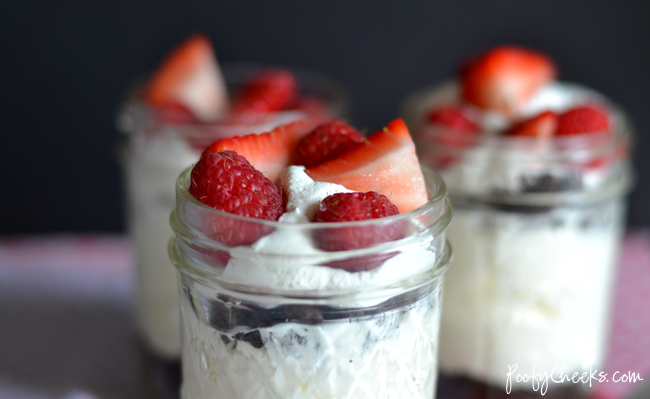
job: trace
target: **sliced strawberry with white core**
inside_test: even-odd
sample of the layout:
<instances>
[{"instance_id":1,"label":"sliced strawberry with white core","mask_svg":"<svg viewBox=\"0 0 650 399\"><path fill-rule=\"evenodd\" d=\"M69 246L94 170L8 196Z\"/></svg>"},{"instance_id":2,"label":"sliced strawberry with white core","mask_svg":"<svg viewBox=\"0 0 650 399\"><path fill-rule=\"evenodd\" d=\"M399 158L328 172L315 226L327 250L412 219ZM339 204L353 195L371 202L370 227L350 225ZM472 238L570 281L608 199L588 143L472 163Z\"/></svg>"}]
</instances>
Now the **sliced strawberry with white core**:
<instances>
[{"instance_id":1,"label":"sliced strawberry with white core","mask_svg":"<svg viewBox=\"0 0 650 399\"><path fill-rule=\"evenodd\" d=\"M536 91L554 79L556 75L556 68L552 60L542 53L523 48L511 46L501 46L479 56L463 66L460 71L461 85L461 95L464 100L483 109L502 112L509 117L516 117L522 105L531 98Z\"/></svg>"},{"instance_id":2,"label":"sliced strawberry with white core","mask_svg":"<svg viewBox=\"0 0 650 399\"><path fill-rule=\"evenodd\" d=\"M546 111L536 116L521 122L515 125L507 131L505 133L506 136L531 137L550 137L556 134L555 133L558 125L558 116L551 111Z\"/></svg>"},{"instance_id":3,"label":"sliced strawberry with white core","mask_svg":"<svg viewBox=\"0 0 650 399\"><path fill-rule=\"evenodd\" d=\"M307 174L315 181L328 182L342 185L351 190L363 192L374 191L386 196L394 203L402 214L415 209L426 203L427 199L426 189L422 172L420 168L411 137L405 124L400 118L388 124L386 128L370 135L361 145L337 158L306 170Z\"/></svg>"},{"instance_id":4,"label":"sliced strawberry with white core","mask_svg":"<svg viewBox=\"0 0 650 399\"><path fill-rule=\"evenodd\" d=\"M270 132L259 134L251 134L243 136L237 136L220 140L213 143L204 151L203 156L209 153L216 153L227 150L232 150L242 156L266 177L273 181L282 170L291 165L291 158L300 140L310 132L310 126L305 122L300 121L278 127Z\"/></svg>"},{"instance_id":5,"label":"sliced strawberry with white core","mask_svg":"<svg viewBox=\"0 0 650 399\"><path fill-rule=\"evenodd\" d=\"M154 107L162 107L171 104L179 104L186 107L200 120L207 121L215 119L227 109L228 103L226 86L211 45L209 39L202 35L194 35L172 51L154 74L143 93L143 99Z\"/></svg>"}]
</instances>

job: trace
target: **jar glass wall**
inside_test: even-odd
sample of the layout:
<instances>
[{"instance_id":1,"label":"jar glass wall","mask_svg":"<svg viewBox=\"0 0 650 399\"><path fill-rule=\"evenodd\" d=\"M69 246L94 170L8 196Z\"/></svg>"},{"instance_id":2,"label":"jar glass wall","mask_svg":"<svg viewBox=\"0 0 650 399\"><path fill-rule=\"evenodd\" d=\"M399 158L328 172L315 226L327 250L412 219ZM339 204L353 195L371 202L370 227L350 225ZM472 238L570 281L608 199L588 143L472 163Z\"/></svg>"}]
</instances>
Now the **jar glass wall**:
<instances>
[{"instance_id":1,"label":"jar glass wall","mask_svg":"<svg viewBox=\"0 0 650 399\"><path fill-rule=\"evenodd\" d=\"M182 395L184 399L257 397L262 398L302 398L325 397L374 398L384 397L432 398L436 389L438 337L443 275L451 259L450 249L445 240L445 231L451 216L444 183L435 174L425 171L429 197L428 203L412 212L385 218L343 223L282 223L245 218L215 210L200 203L187 193L189 174L189 170L180 177L177 187L177 205L170 219L177 238L170 242L170 257L180 272L181 309L183 321L183 378ZM357 234L380 234L383 229L400 229L404 238L363 249L327 252L311 248L323 236L339 236L355 230ZM231 247L224 242L225 230L254 232L260 237L253 245ZM281 242L292 242L305 247L301 250L281 251Z\"/></svg>"}]
</instances>

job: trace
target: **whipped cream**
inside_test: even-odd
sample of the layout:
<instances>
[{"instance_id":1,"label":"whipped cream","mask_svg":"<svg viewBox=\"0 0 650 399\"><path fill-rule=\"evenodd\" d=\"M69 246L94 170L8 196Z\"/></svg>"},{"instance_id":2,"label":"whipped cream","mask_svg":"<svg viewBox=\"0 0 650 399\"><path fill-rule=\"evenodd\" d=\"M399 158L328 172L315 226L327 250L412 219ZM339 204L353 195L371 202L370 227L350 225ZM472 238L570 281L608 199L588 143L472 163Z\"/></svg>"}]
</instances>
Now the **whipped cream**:
<instances>
[{"instance_id":1,"label":"whipped cream","mask_svg":"<svg viewBox=\"0 0 650 399\"><path fill-rule=\"evenodd\" d=\"M401 252L386 261L379 267L370 270L351 273L345 270L326 266L331 261L343 257L349 257L349 253L342 255L318 249L312 240L311 231L291 223L308 223L313 219L321 201L328 196L336 193L353 192L343 186L331 183L315 182L306 174L304 166L290 166L278 176L279 187L287 194L286 212L278 220L288 225L278 227L273 233L261 238L251 245L236 248L231 251L231 257L220 279L229 282L273 288L315 290L333 290L364 287L396 281L422 272L430 268L435 264L436 254L429 244L433 238L428 235L409 237L400 246Z\"/></svg>"}]
</instances>

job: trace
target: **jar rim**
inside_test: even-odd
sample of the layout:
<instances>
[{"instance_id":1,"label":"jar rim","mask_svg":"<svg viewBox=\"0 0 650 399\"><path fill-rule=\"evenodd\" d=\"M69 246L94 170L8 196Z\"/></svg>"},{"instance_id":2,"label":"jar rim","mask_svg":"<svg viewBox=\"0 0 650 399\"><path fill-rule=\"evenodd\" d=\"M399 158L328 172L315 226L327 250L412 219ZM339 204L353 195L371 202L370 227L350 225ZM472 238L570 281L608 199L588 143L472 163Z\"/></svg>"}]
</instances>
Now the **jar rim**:
<instances>
[{"instance_id":1,"label":"jar rim","mask_svg":"<svg viewBox=\"0 0 650 399\"><path fill-rule=\"evenodd\" d=\"M295 288L270 288L257 285L243 285L229 282L219 278L222 270L198 259L193 255L204 250L231 253L232 248L207 235L202 229L201 220L209 219L209 215L213 215L218 219L244 222L277 230L292 230L299 234L316 234L324 230L341 229L352 227L368 227L372 230L381 226L411 221L412 232L404 238L363 248L328 252L289 254L249 250L256 256L262 256L272 263L284 258L295 259L296 267L303 265L318 265L325 267L332 262L364 259L368 256L377 258L412 248L421 248L425 245L432 245L445 231L450 222L452 214L451 207L446 195L446 185L440 176L423 166L423 173L429 189L429 202L412 211L389 217L355 222L309 223L293 223L257 219L228 213L210 207L200 202L190 195L187 188L191 177L191 168L186 169L179 177L176 184L177 204L169 220L176 235L170 242L169 253L178 269L193 278L219 284L239 292L284 292L284 295L308 295L314 291L319 291L318 296L336 295L337 297L360 288L336 288L320 290L303 290ZM440 247L441 254L436 251L435 261L425 269L419 271L414 275L426 275L427 282L445 272L451 257L450 247ZM385 288L402 286L412 275L401 278L384 280L361 287L365 289ZM179 245L185 249L178 249Z\"/></svg>"},{"instance_id":2,"label":"jar rim","mask_svg":"<svg viewBox=\"0 0 650 399\"><path fill-rule=\"evenodd\" d=\"M558 81L551 84L552 87L570 92L580 97L580 101L576 105L596 102L605 106L612 118L612 126L611 130L614 134L595 133L579 134L548 138L530 137L516 137L500 135L497 130L484 129L477 135L476 144L471 148L488 146L493 150L500 152L508 152L526 149L540 150L540 143L552 143L552 153L539 151L529 151L524 155L548 158L565 157L574 153L578 150L602 151L602 146L632 145L633 141L633 125L627 112L620 106L601 93L580 84L571 82ZM411 95L406 99L402 108L402 114L407 122L415 128L414 132L425 129L431 132L431 127L423 126L422 119L426 111L437 105L452 104L458 101L459 89L459 84L457 80L450 80L436 86L431 86L418 91ZM445 134L445 129L439 129L434 134L440 136ZM602 140L608 136L611 140ZM470 151L471 147L462 150Z\"/></svg>"},{"instance_id":3,"label":"jar rim","mask_svg":"<svg viewBox=\"0 0 650 399\"><path fill-rule=\"evenodd\" d=\"M434 191L430 194L430 198L426 203L411 211L381 218L358 221L334 222L321 223L309 222L283 222L254 218L233 214L210 207L200 202L189 193L188 189L191 178L191 172L193 167L189 167L184 170L176 181L176 189L177 197L182 197L194 205L201 208L203 212L211 213L225 218L249 222L270 227L297 228L311 230L326 228L340 228L358 226L362 227L393 222L405 219L415 218L428 212L445 201L447 197L447 187L442 177L427 167L423 166L421 167L424 177L433 180L432 184ZM452 215L446 211L439 215L438 220L434 223L440 223L445 229Z\"/></svg>"}]
</instances>

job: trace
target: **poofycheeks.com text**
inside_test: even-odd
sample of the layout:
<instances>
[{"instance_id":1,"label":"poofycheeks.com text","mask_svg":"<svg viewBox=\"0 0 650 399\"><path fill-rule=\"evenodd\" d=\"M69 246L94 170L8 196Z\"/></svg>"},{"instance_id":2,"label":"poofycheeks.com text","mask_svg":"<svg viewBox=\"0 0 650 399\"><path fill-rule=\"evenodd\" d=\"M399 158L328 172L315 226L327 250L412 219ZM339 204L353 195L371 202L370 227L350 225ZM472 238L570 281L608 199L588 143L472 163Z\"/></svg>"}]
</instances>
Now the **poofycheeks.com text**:
<instances>
[{"instance_id":1,"label":"poofycheeks.com text","mask_svg":"<svg viewBox=\"0 0 650 399\"><path fill-rule=\"evenodd\" d=\"M534 364L532 374L522 374L516 373L518 365L513 365L508 365L508 370L506 382L506 393L510 394L512 387L513 381L517 383L524 383L531 382L533 391L539 391L542 396L546 394L550 382L553 383L566 383L571 382L576 384L580 383L587 384L591 387L593 383L600 383L612 381L616 383L635 383L643 380L639 373L630 372L622 372L616 371L610 376L603 371L592 370L590 365L590 371L581 373L565 374L565 365L555 367L550 373L546 372L536 373Z\"/></svg>"}]
</instances>

